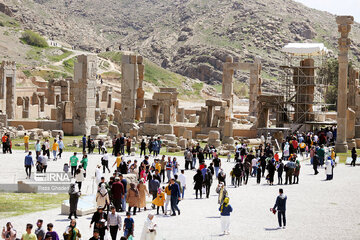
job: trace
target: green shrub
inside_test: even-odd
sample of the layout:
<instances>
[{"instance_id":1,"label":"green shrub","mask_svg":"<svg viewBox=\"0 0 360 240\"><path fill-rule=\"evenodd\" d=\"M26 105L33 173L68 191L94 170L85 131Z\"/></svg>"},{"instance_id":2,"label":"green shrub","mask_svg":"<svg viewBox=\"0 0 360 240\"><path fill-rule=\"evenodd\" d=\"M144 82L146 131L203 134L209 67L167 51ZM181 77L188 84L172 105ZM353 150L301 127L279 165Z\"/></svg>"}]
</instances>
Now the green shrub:
<instances>
[{"instance_id":1,"label":"green shrub","mask_svg":"<svg viewBox=\"0 0 360 240\"><path fill-rule=\"evenodd\" d=\"M27 30L23 32L21 40L23 40L26 44L30 45L45 48L43 47L48 47L48 45L46 41L42 36L37 33L31 31L31 30Z\"/></svg>"}]
</instances>

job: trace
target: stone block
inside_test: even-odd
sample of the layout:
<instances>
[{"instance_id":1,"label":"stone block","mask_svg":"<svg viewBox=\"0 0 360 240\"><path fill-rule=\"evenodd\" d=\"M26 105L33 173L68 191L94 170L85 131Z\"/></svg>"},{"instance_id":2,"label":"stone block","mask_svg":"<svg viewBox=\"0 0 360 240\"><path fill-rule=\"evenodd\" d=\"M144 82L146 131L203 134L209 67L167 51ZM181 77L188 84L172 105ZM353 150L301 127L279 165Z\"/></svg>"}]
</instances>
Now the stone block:
<instances>
[{"instance_id":1,"label":"stone block","mask_svg":"<svg viewBox=\"0 0 360 240\"><path fill-rule=\"evenodd\" d=\"M223 136L228 137L233 137L233 122L229 121L227 121L226 123L225 121L224 127L224 131Z\"/></svg>"},{"instance_id":2,"label":"stone block","mask_svg":"<svg viewBox=\"0 0 360 240\"><path fill-rule=\"evenodd\" d=\"M208 141L208 145L211 146L212 145L216 148L220 147L221 145L221 143L219 139L209 139Z\"/></svg>"},{"instance_id":3,"label":"stone block","mask_svg":"<svg viewBox=\"0 0 360 240\"><path fill-rule=\"evenodd\" d=\"M206 134L197 134L196 137L196 139L201 140L207 139L208 137L208 135Z\"/></svg>"},{"instance_id":4,"label":"stone block","mask_svg":"<svg viewBox=\"0 0 360 240\"><path fill-rule=\"evenodd\" d=\"M25 133L25 131L17 131L17 137L22 138L24 137Z\"/></svg>"},{"instance_id":5,"label":"stone block","mask_svg":"<svg viewBox=\"0 0 360 240\"><path fill-rule=\"evenodd\" d=\"M232 137L223 137L222 143L224 144L228 144L233 145L234 143L234 138Z\"/></svg>"},{"instance_id":6,"label":"stone block","mask_svg":"<svg viewBox=\"0 0 360 240\"><path fill-rule=\"evenodd\" d=\"M167 147L177 147L177 143L172 141L169 141L167 145L169 146Z\"/></svg>"},{"instance_id":7,"label":"stone block","mask_svg":"<svg viewBox=\"0 0 360 240\"><path fill-rule=\"evenodd\" d=\"M171 153L175 153L176 151L176 147L167 147L167 152Z\"/></svg>"},{"instance_id":8,"label":"stone block","mask_svg":"<svg viewBox=\"0 0 360 240\"><path fill-rule=\"evenodd\" d=\"M129 134L130 132L130 137L133 138L138 138L138 129L134 128L132 128L131 130L130 128Z\"/></svg>"},{"instance_id":9,"label":"stone block","mask_svg":"<svg viewBox=\"0 0 360 240\"><path fill-rule=\"evenodd\" d=\"M77 140L73 140L72 146L75 147L79 147L79 144Z\"/></svg>"},{"instance_id":10,"label":"stone block","mask_svg":"<svg viewBox=\"0 0 360 240\"><path fill-rule=\"evenodd\" d=\"M179 140L179 143L178 143L182 150L186 149L187 145L187 139L183 138Z\"/></svg>"},{"instance_id":11,"label":"stone block","mask_svg":"<svg viewBox=\"0 0 360 240\"><path fill-rule=\"evenodd\" d=\"M166 140L167 140L171 141L176 142L176 136L173 134L165 134L164 136Z\"/></svg>"},{"instance_id":12,"label":"stone block","mask_svg":"<svg viewBox=\"0 0 360 240\"><path fill-rule=\"evenodd\" d=\"M143 123L140 128L139 130L139 134L141 135L154 136L158 134L162 135L169 134L173 134L173 125L169 124L159 124L147 123Z\"/></svg>"},{"instance_id":13,"label":"stone block","mask_svg":"<svg viewBox=\"0 0 360 240\"><path fill-rule=\"evenodd\" d=\"M116 135L117 136L119 132L119 129L117 125L113 124L112 123L109 127L109 130L108 135L112 137Z\"/></svg>"},{"instance_id":14,"label":"stone block","mask_svg":"<svg viewBox=\"0 0 360 240\"><path fill-rule=\"evenodd\" d=\"M190 114L189 117L189 122L192 123L197 123L197 118L196 114Z\"/></svg>"},{"instance_id":15,"label":"stone block","mask_svg":"<svg viewBox=\"0 0 360 240\"><path fill-rule=\"evenodd\" d=\"M37 133L35 132L31 132L30 135L30 140L35 140L39 139L39 137Z\"/></svg>"},{"instance_id":16,"label":"stone block","mask_svg":"<svg viewBox=\"0 0 360 240\"><path fill-rule=\"evenodd\" d=\"M184 132L186 129L185 127L181 126L178 128L178 135L179 137L183 136Z\"/></svg>"},{"instance_id":17,"label":"stone block","mask_svg":"<svg viewBox=\"0 0 360 240\"><path fill-rule=\"evenodd\" d=\"M99 127L97 126L92 126L91 129L91 134L92 136L96 136L99 135L100 131Z\"/></svg>"},{"instance_id":18,"label":"stone block","mask_svg":"<svg viewBox=\"0 0 360 240\"><path fill-rule=\"evenodd\" d=\"M210 131L209 134L209 140L215 140L220 139L220 135L219 131Z\"/></svg>"},{"instance_id":19,"label":"stone block","mask_svg":"<svg viewBox=\"0 0 360 240\"><path fill-rule=\"evenodd\" d=\"M57 136L58 135L64 136L64 134L63 130L52 130L51 133L51 135L53 138Z\"/></svg>"},{"instance_id":20,"label":"stone block","mask_svg":"<svg viewBox=\"0 0 360 240\"><path fill-rule=\"evenodd\" d=\"M22 131L25 130L24 126L22 125L18 125L17 128L18 131Z\"/></svg>"},{"instance_id":21,"label":"stone block","mask_svg":"<svg viewBox=\"0 0 360 240\"><path fill-rule=\"evenodd\" d=\"M190 130L185 130L183 136L185 139L190 140L192 139L192 131Z\"/></svg>"}]
</instances>

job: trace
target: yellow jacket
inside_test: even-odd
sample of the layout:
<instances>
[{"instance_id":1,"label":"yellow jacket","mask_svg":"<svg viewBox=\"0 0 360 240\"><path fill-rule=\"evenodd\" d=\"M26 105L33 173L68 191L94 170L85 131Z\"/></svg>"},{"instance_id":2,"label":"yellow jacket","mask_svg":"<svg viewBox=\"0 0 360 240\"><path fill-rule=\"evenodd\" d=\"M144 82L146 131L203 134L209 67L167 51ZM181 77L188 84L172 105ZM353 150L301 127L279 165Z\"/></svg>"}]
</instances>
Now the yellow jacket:
<instances>
[{"instance_id":1,"label":"yellow jacket","mask_svg":"<svg viewBox=\"0 0 360 240\"><path fill-rule=\"evenodd\" d=\"M153 204L157 206L164 206L165 200L165 196L164 192L159 193L161 194L158 193L156 198L152 201Z\"/></svg>"}]
</instances>

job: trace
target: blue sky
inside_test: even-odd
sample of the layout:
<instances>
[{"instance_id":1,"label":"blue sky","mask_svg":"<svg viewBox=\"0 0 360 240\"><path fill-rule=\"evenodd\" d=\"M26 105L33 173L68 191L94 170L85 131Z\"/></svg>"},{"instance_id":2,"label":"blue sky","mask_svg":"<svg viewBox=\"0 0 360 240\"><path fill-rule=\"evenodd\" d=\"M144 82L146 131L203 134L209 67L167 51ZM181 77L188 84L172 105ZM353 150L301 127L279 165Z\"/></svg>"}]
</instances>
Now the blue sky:
<instances>
[{"instance_id":1,"label":"blue sky","mask_svg":"<svg viewBox=\"0 0 360 240\"><path fill-rule=\"evenodd\" d=\"M309 7L324 11L330 12L330 13L338 15L352 15L359 24L360 22L360 0L296 0L294 1L300 2Z\"/></svg>"}]
</instances>

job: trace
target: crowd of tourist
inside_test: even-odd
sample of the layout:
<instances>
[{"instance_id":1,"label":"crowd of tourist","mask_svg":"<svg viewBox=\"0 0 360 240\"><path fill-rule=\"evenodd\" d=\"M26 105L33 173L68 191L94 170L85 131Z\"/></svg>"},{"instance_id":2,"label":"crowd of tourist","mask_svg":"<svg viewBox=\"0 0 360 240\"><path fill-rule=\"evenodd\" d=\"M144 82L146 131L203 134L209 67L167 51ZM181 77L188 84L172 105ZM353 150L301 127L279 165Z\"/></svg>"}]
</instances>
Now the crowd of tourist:
<instances>
[{"instance_id":1,"label":"crowd of tourist","mask_svg":"<svg viewBox=\"0 0 360 240\"><path fill-rule=\"evenodd\" d=\"M120 230L125 239L132 239L135 225L132 216L149 209L146 202L146 197L151 195L152 201L151 207L158 215L161 211L165 215L175 216L181 214L179 204L184 198L185 191L188 187L184 170L194 170L193 185L196 199L204 197L209 199L212 183L216 181L222 229L224 234L228 234L232 208L229 203L227 175L222 167L223 163L215 147L207 145L202 148L199 144L185 149L184 154L185 163L181 167L176 157L159 156L162 142L159 138L151 139L147 142L143 140L140 145L140 161L126 157L125 149L130 156L131 140L127 143L129 139L121 136L113 139L113 153L115 160L109 168L109 155L106 148L99 147L101 162L96 168L95 177L97 188L96 198L97 210L92 216L90 224L93 228L94 235L93 239L103 240L107 230L114 240ZM277 184L299 184L301 164L299 157L308 157L314 169L314 175L318 174L318 167L325 167L327 181L332 179L336 156L335 150L331 147L336 139L336 129L323 129L316 132L301 133L297 132L287 137L279 146L279 151L274 151L275 147L270 134L266 138L262 136L262 144L256 147L252 147L242 142L235 142L234 166L228 175L232 186L237 187L248 184L250 178L256 179L256 183L260 184L263 178L269 185L275 184L275 174L277 174ZM70 198L70 225L64 234L64 238L73 240L81 236L79 231L76 227L76 213L78 200L81 194L82 183L87 175L86 171L88 163L87 154L92 153L89 144L90 140L84 136L82 140L84 152L80 161L77 152L73 154L65 165L63 170L70 173L76 183L70 186L69 194ZM41 146L38 140L35 146L36 158L36 165L42 165L37 171L46 172L46 163L50 158L50 144L48 139ZM272 211L278 211L279 225L286 226L286 221L284 205L287 199L280 188L279 197ZM63 150L62 135L54 140L51 148L54 160L60 158ZM150 236L156 232L156 226L153 222L153 215L150 214L146 220L144 232ZM25 158L25 166L28 178L30 178L32 162L32 152L30 151ZM129 173L133 173L136 178L130 180L125 177ZM126 212L126 218L122 221L119 212ZM112 174L111 178L105 179L106 171ZM86 153L84 146L88 146L88 153ZM111 172L112 166L116 169ZM228 155L227 162L231 160ZM356 156L355 150L352 157Z\"/></svg>"}]
</instances>

